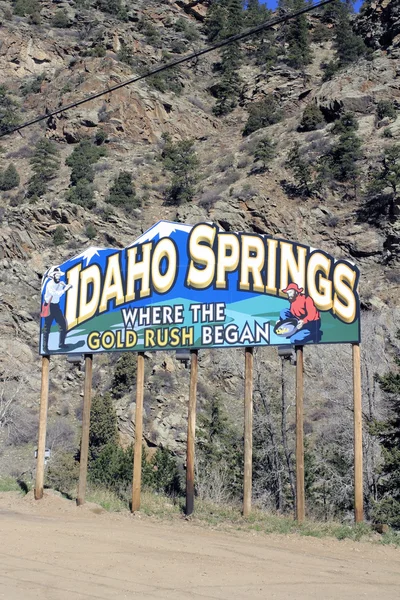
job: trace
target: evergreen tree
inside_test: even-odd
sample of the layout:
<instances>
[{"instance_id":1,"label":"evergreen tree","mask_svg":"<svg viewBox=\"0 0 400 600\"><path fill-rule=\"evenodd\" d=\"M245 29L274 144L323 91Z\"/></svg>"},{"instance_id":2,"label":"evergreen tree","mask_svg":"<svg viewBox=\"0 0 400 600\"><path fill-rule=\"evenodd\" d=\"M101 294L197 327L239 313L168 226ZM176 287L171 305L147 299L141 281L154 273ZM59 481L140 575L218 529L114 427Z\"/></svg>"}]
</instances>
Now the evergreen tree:
<instances>
[{"instance_id":1,"label":"evergreen tree","mask_svg":"<svg viewBox=\"0 0 400 600\"><path fill-rule=\"evenodd\" d=\"M257 65L264 66L267 70L276 60L277 54L275 46L274 32L269 29L260 32L253 37L254 48L251 54L255 57ZM260 4L260 0L248 0L245 15L245 23L248 28L253 27L266 22L271 18L272 12L267 8L265 4Z\"/></svg>"},{"instance_id":2,"label":"evergreen tree","mask_svg":"<svg viewBox=\"0 0 400 600\"><path fill-rule=\"evenodd\" d=\"M325 15L325 19L334 23L336 59L325 65L325 79L329 79L338 69L348 66L363 56L367 56L369 52L361 37L357 36L353 31L350 17L352 9L352 3L339 0L334 0L331 4L326 7Z\"/></svg>"},{"instance_id":3,"label":"evergreen tree","mask_svg":"<svg viewBox=\"0 0 400 600\"><path fill-rule=\"evenodd\" d=\"M45 137L37 142L33 155L30 161L33 170L33 174L28 183L27 197L31 197L34 196L41 197L47 192L48 182L52 180L57 174L60 165L59 154L56 144Z\"/></svg>"},{"instance_id":4,"label":"evergreen tree","mask_svg":"<svg viewBox=\"0 0 400 600\"><path fill-rule=\"evenodd\" d=\"M312 194L313 188L313 179L310 165L303 159L304 154L301 150L299 142L296 142L291 149L289 153L286 165L293 173L296 183L298 186L297 192L301 195L308 196Z\"/></svg>"},{"instance_id":5,"label":"evergreen tree","mask_svg":"<svg viewBox=\"0 0 400 600\"><path fill-rule=\"evenodd\" d=\"M303 68L311 62L312 56L310 45L310 39L307 18L304 14L295 19L291 19L286 26L286 32L285 39L288 44L287 61L290 66L299 69ZM307 0L287 0L286 3L292 12L297 12L307 7Z\"/></svg>"},{"instance_id":6,"label":"evergreen tree","mask_svg":"<svg viewBox=\"0 0 400 600\"><path fill-rule=\"evenodd\" d=\"M395 220L397 216L396 213L396 208L399 204L400 200L399 196L400 188L400 144L395 144L386 148L382 157L379 171L375 173L372 181L368 189L368 194L371 196L383 195L385 189L390 187L391 193L385 197L386 208L388 208L389 218ZM381 213L383 208L381 205Z\"/></svg>"},{"instance_id":7,"label":"evergreen tree","mask_svg":"<svg viewBox=\"0 0 400 600\"><path fill-rule=\"evenodd\" d=\"M229 493L235 495L241 492L243 467L242 460L243 453L242 448L242 438L231 424L220 397L216 395L211 395L204 404L203 411L199 413L198 422L198 433L196 439L196 454L200 479L207 479L210 472L217 472L222 467L227 469L227 485Z\"/></svg>"},{"instance_id":8,"label":"evergreen tree","mask_svg":"<svg viewBox=\"0 0 400 600\"><path fill-rule=\"evenodd\" d=\"M3 173L0 173L0 190L5 191L10 190L19 186L20 181L20 177L14 165L10 164Z\"/></svg>"},{"instance_id":9,"label":"evergreen tree","mask_svg":"<svg viewBox=\"0 0 400 600\"><path fill-rule=\"evenodd\" d=\"M221 78L219 84L215 86L217 101L213 111L215 115L220 116L226 115L236 107L240 95L242 84L240 76L238 72L242 62L242 55L239 42L235 42L224 47L221 52L221 59L220 68ZM226 0L226 16L224 32L224 37L229 37L238 33L242 30L243 24L243 9L241 0Z\"/></svg>"},{"instance_id":10,"label":"evergreen tree","mask_svg":"<svg viewBox=\"0 0 400 600\"><path fill-rule=\"evenodd\" d=\"M117 416L116 411L113 405L111 394L106 394L102 396L95 396L92 401L91 412L91 420L89 438L89 461L93 461L97 459L104 447L108 445L117 445L118 438L117 423Z\"/></svg>"},{"instance_id":11,"label":"evergreen tree","mask_svg":"<svg viewBox=\"0 0 400 600\"><path fill-rule=\"evenodd\" d=\"M198 160L194 148L194 142L191 140L184 140L174 143L169 134L163 134L162 138L166 141L162 154L162 158L164 166L172 175L171 184L167 191L167 201L171 204L180 204L192 200L195 192L195 185L197 178L196 170L198 166Z\"/></svg>"},{"instance_id":12,"label":"evergreen tree","mask_svg":"<svg viewBox=\"0 0 400 600\"><path fill-rule=\"evenodd\" d=\"M204 28L204 31L207 37L210 42L218 41L226 37L225 32L226 27L227 9L228 0L213 0L207 12Z\"/></svg>"},{"instance_id":13,"label":"evergreen tree","mask_svg":"<svg viewBox=\"0 0 400 600\"><path fill-rule=\"evenodd\" d=\"M381 471L382 476L379 487L379 491L382 498L374 507L373 514L375 521L386 523L400 530L400 369L400 357L396 358L396 369L381 377L377 377L380 385L386 396L390 406L390 415L387 420L373 424L371 432L379 437L382 447L383 463ZM396 335L400 338L400 330Z\"/></svg>"},{"instance_id":14,"label":"evergreen tree","mask_svg":"<svg viewBox=\"0 0 400 600\"><path fill-rule=\"evenodd\" d=\"M71 154L66 160L66 165L71 167L71 184L76 185L80 180L84 180L88 182L93 182L94 178L94 173L93 166L101 157L105 156L106 152L104 148L95 145L88 139L84 139L76 146Z\"/></svg>"},{"instance_id":15,"label":"evergreen tree","mask_svg":"<svg viewBox=\"0 0 400 600\"><path fill-rule=\"evenodd\" d=\"M117 363L115 369L111 389L113 396L120 398L132 388L136 381L136 375L137 361L135 353L124 353Z\"/></svg>"},{"instance_id":16,"label":"evergreen tree","mask_svg":"<svg viewBox=\"0 0 400 600\"><path fill-rule=\"evenodd\" d=\"M0 85L0 133L5 133L10 129L18 125L19 121L18 110L18 104L11 98L9 93L5 85Z\"/></svg>"},{"instance_id":17,"label":"evergreen tree","mask_svg":"<svg viewBox=\"0 0 400 600\"><path fill-rule=\"evenodd\" d=\"M62 225L58 225L54 231L53 236L53 241L54 245L58 246L62 245L65 241L66 239L65 230L63 226Z\"/></svg>"},{"instance_id":18,"label":"evergreen tree","mask_svg":"<svg viewBox=\"0 0 400 600\"><path fill-rule=\"evenodd\" d=\"M94 180L94 172L93 165L102 157L106 155L106 151L104 147L96 145L86 138L76 146L71 154L66 160L66 165L71 167L71 186L66 197L68 201L78 204L87 209L93 208L95 205L93 198L93 189L91 184Z\"/></svg>"},{"instance_id":19,"label":"evergreen tree","mask_svg":"<svg viewBox=\"0 0 400 600\"><path fill-rule=\"evenodd\" d=\"M126 171L121 171L114 181L113 185L110 189L109 195L106 200L106 202L113 205L124 209L128 211L133 208L137 207L139 203L136 194L134 186L132 182L132 174Z\"/></svg>"},{"instance_id":20,"label":"evergreen tree","mask_svg":"<svg viewBox=\"0 0 400 600\"><path fill-rule=\"evenodd\" d=\"M325 119L323 114L315 102L308 104L303 113L300 125L298 130L307 132L316 130L325 125Z\"/></svg>"},{"instance_id":21,"label":"evergreen tree","mask_svg":"<svg viewBox=\"0 0 400 600\"><path fill-rule=\"evenodd\" d=\"M270 162L271 162L275 155L275 145L269 137L265 137L258 142L255 150L254 155L255 162L260 161L262 164L264 171Z\"/></svg>"},{"instance_id":22,"label":"evergreen tree","mask_svg":"<svg viewBox=\"0 0 400 600\"><path fill-rule=\"evenodd\" d=\"M94 200L94 193L93 186L84 179L80 179L82 180L77 181L76 185L71 187L68 191L66 195L66 199L70 202L79 205L88 210L92 209L96 206L96 202Z\"/></svg>"},{"instance_id":23,"label":"evergreen tree","mask_svg":"<svg viewBox=\"0 0 400 600\"><path fill-rule=\"evenodd\" d=\"M264 100L250 104L248 109L249 113L249 116L243 131L243 136L249 135L259 129L278 123L282 118L282 113L271 93L270 95L266 96Z\"/></svg>"},{"instance_id":24,"label":"evergreen tree","mask_svg":"<svg viewBox=\"0 0 400 600\"><path fill-rule=\"evenodd\" d=\"M327 181L331 179L342 182L351 180L356 181L358 176L358 168L357 161L362 157L361 146L361 140L357 135L358 124L354 116L350 113L346 113L334 124L333 133L340 134L338 141L334 144L330 150L320 161L318 167L320 182Z\"/></svg>"}]
</instances>

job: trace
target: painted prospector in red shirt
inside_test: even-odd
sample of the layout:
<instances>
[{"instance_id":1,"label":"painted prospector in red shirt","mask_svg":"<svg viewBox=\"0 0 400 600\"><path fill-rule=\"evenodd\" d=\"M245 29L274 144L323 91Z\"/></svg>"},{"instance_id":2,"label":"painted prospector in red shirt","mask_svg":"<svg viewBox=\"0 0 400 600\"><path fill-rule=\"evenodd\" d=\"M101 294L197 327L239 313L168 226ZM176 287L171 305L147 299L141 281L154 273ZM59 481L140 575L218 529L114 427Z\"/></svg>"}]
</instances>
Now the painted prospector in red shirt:
<instances>
[{"instance_id":1,"label":"painted prospector in red shirt","mask_svg":"<svg viewBox=\"0 0 400 600\"><path fill-rule=\"evenodd\" d=\"M290 283L282 292L287 294L290 303L290 307L282 310L280 313L280 323L288 319L294 319L298 321L296 327L290 338L291 343L300 345L307 342L319 342L322 336L320 315L312 298L303 294L303 288L298 287L296 283Z\"/></svg>"}]
</instances>

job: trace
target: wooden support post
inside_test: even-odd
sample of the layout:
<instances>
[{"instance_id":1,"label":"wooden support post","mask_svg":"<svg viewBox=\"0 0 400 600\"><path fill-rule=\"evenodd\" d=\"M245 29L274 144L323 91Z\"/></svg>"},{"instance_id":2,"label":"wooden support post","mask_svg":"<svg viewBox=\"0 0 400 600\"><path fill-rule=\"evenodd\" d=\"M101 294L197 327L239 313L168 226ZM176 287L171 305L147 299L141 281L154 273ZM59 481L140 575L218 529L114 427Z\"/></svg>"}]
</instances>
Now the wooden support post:
<instances>
[{"instance_id":1,"label":"wooden support post","mask_svg":"<svg viewBox=\"0 0 400 600\"><path fill-rule=\"evenodd\" d=\"M47 422L48 403L49 383L49 376L50 356L47 355L42 357L41 391L40 396L39 430L38 435L37 465L36 470L36 479L34 492L34 496L36 500L42 499L43 495L44 481L45 453Z\"/></svg>"},{"instance_id":2,"label":"wooden support post","mask_svg":"<svg viewBox=\"0 0 400 600\"><path fill-rule=\"evenodd\" d=\"M244 409L244 479L243 502L243 516L247 517L251 513L252 493L252 438L253 416L253 347L245 347L245 386Z\"/></svg>"},{"instance_id":3,"label":"wooden support post","mask_svg":"<svg viewBox=\"0 0 400 600\"><path fill-rule=\"evenodd\" d=\"M93 354L85 354L85 370L84 393L82 423L82 431L80 455L80 465L78 489L77 499L76 501L78 506L84 504L86 491L89 444L90 420L91 403L92 381L92 374Z\"/></svg>"},{"instance_id":4,"label":"wooden support post","mask_svg":"<svg viewBox=\"0 0 400 600\"><path fill-rule=\"evenodd\" d=\"M296 520L303 523L305 516L305 497L304 474L304 451L303 418L303 407L304 389L303 376L304 372L303 361L303 346L296 346Z\"/></svg>"},{"instance_id":5,"label":"wooden support post","mask_svg":"<svg viewBox=\"0 0 400 600\"><path fill-rule=\"evenodd\" d=\"M185 511L186 515L191 515L194 510L194 488L195 456L195 439L196 417L196 401L197 391L198 369L198 350L191 350L190 383L188 413L187 447L186 474L186 507Z\"/></svg>"},{"instance_id":6,"label":"wooden support post","mask_svg":"<svg viewBox=\"0 0 400 600\"><path fill-rule=\"evenodd\" d=\"M131 511L134 512L140 510L141 482L141 476L143 426L143 407L144 385L144 352L139 352L137 356L137 371L136 394L136 405L135 428L134 457L133 477L132 498L132 504Z\"/></svg>"},{"instance_id":7,"label":"wooden support post","mask_svg":"<svg viewBox=\"0 0 400 600\"><path fill-rule=\"evenodd\" d=\"M352 344L353 370L353 387L354 409L354 473L355 523L363 522L363 460L362 437L362 404L361 381L361 373L360 348L359 344Z\"/></svg>"}]
</instances>

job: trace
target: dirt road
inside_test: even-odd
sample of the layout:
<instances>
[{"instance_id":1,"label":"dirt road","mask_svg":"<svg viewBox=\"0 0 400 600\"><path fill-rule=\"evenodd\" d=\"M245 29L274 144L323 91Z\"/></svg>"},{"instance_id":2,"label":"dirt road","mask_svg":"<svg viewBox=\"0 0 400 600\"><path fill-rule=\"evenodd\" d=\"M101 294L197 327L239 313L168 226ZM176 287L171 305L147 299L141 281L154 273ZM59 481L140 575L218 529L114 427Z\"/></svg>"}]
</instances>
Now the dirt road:
<instances>
[{"instance_id":1,"label":"dirt road","mask_svg":"<svg viewBox=\"0 0 400 600\"><path fill-rule=\"evenodd\" d=\"M287 536L252 535L247 533L223 533L205 529L188 522L161 523L137 516L101 514L92 506L78 508L63 499L48 496L38 503L28 496L24 498L12 493L1 493L0 501L0 598L6 600L92 600L127 599L144 600L223 599L236 600L259 599L330 600L363 599L396 600L400 599L400 550L388 547L344 541Z\"/></svg>"}]
</instances>

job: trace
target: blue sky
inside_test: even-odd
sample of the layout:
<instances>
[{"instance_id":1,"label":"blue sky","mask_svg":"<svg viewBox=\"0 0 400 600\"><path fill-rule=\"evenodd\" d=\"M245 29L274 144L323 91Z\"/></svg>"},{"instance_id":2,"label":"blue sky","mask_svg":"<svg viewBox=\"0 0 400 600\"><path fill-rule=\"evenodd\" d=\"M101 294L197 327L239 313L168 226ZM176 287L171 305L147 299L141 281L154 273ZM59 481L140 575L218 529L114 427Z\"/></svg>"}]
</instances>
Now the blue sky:
<instances>
[{"instance_id":1,"label":"blue sky","mask_svg":"<svg viewBox=\"0 0 400 600\"><path fill-rule=\"evenodd\" d=\"M277 0L261 0L261 2L265 3L268 7L273 8L275 8L277 4ZM362 3L362 0L357 0L355 3L354 8L357 13Z\"/></svg>"}]
</instances>

